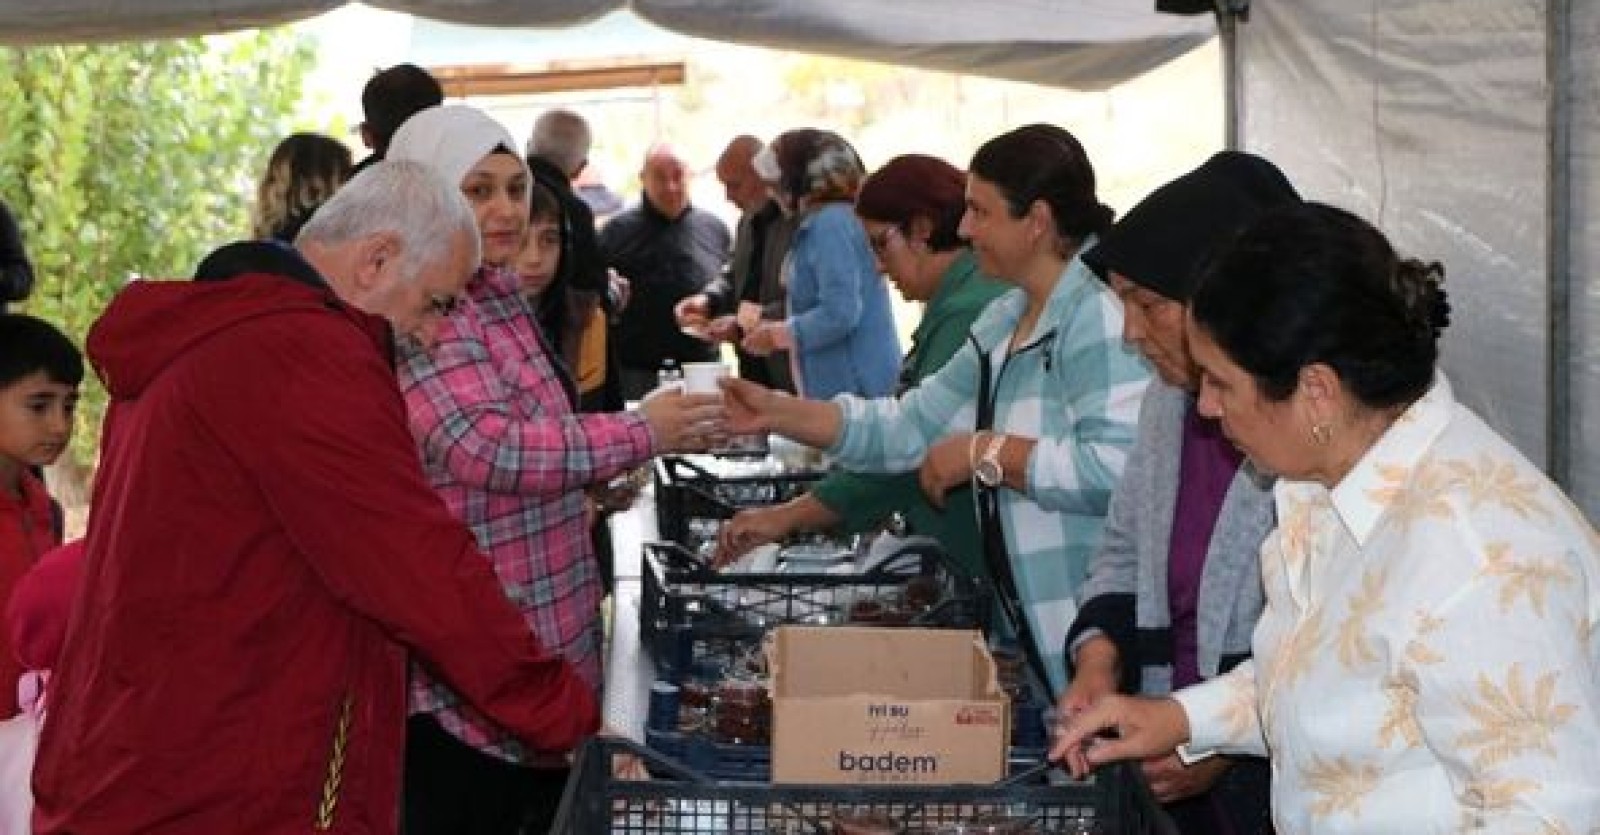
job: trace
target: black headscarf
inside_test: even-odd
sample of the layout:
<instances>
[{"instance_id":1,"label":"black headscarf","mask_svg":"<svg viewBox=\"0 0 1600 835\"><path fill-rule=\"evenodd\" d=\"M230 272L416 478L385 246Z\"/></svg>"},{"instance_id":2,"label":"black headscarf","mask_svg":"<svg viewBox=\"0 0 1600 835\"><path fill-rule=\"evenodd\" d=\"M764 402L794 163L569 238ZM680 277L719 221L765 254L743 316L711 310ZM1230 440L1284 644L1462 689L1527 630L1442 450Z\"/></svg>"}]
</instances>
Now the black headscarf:
<instances>
[{"instance_id":1,"label":"black headscarf","mask_svg":"<svg viewBox=\"0 0 1600 835\"><path fill-rule=\"evenodd\" d=\"M1201 269L1211 254L1227 243L1260 214L1275 207L1300 202L1299 195L1280 170L1270 162L1248 153L1228 151L1217 153L1198 168L1158 188L1126 214L1081 259L1104 281L1114 271L1131 281L1175 301L1187 302L1193 293Z\"/></svg>"}]
</instances>

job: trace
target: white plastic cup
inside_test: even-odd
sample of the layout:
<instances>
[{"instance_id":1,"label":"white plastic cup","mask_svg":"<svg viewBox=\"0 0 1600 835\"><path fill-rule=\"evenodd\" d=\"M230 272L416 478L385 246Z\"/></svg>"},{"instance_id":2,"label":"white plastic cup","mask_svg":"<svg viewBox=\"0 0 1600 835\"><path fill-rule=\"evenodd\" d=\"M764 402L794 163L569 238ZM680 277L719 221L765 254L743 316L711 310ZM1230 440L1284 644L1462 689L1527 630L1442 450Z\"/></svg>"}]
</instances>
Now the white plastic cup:
<instances>
[{"instance_id":1,"label":"white plastic cup","mask_svg":"<svg viewBox=\"0 0 1600 835\"><path fill-rule=\"evenodd\" d=\"M691 362L682 364L684 388L685 394L721 394L718 380L729 374L727 366L720 362Z\"/></svg>"}]
</instances>

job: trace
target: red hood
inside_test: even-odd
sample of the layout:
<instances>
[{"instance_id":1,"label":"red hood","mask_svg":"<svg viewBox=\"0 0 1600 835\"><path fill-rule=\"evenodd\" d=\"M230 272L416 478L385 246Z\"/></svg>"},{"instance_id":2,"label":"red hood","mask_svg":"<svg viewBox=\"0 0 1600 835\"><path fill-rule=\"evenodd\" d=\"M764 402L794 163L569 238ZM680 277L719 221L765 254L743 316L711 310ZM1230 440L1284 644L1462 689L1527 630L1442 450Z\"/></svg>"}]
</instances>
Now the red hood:
<instances>
[{"instance_id":1,"label":"red hood","mask_svg":"<svg viewBox=\"0 0 1600 835\"><path fill-rule=\"evenodd\" d=\"M368 333L382 352L389 353L387 331L382 320L350 308L325 288L313 287L297 280L265 273L249 273L222 281L135 281L117 295L89 332L86 345L90 360L113 399L135 399L174 359L217 334L253 318L319 310L345 317Z\"/></svg>"}]
</instances>

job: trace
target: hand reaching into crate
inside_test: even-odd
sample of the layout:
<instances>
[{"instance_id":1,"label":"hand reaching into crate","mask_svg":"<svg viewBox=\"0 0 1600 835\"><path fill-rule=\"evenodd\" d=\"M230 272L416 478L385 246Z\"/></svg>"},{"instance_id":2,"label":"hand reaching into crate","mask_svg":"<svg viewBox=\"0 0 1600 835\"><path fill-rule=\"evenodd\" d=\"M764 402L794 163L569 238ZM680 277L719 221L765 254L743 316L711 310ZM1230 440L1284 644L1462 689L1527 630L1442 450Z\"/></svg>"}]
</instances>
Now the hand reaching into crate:
<instances>
[{"instance_id":1,"label":"hand reaching into crate","mask_svg":"<svg viewBox=\"0 0 1600 835\"><path fill-rule=\"evenodd\" d=\"M937 508L943 508L946 494L954 487L968 482L973 476L973 456L971 452L979 433L960 432L949 435L933 443L928 449L918 473L919 483L930 504Z\"/></svg>"},{"instance_id":2,"label":"hand reaching into crate","mask_svg":"<svg viewBox=\"0 0 1600 835\"><path fill-rule=\"evenodd\" d=\"M1167 754L1190 738L1188 718L1181 704L1170 697L1155 698L1126 696L1109 696L1097 700L1091 707L1066 717L1060 736L1053 741L1048 755L1050 760L1064 763L1073 776L1081 779L1095 768L1114 761L1144 759Z\"/></svg>"},{"instance_id":3,"label":"hand reaching into crate","mask_svg":"<svg viewBox=\"0 0 1600 835\"><path fill-rule=\"evenodd\" d=\"M1059 698L1056 706L1059 716L1063 718L1074 715L1088 708L1100 699L1117 693L1120 675L1120 658L1115 643L1103 634L1097 634L1086 638L1075 650L1072 660L1072 677L1065 692Z\"/></svg>"},{"instance_id":4,"label":"hand reaching into crate","mask_svg":"<svg viewBox=\"0 0 1600 835\"><path fill-rule=\"evenodd\" d=\"M782 504L739 511L721 528L711 566L719 569L735 561L753 548L781 540L796 532L826 530L839 522L839 516L808 492Z\"/></svg>"}]
</instances>

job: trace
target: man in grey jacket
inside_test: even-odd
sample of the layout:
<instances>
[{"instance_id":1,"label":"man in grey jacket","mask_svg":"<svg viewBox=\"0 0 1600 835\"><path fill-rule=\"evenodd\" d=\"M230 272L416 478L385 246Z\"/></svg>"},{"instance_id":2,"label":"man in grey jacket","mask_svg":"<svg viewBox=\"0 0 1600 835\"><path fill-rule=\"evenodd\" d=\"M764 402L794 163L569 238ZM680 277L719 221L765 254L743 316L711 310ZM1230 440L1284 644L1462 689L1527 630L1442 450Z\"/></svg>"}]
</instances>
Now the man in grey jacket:
<instances>
[{"instance_id":1,"label":"man in grey jacket","mask_svg":"<svg viewBox=\"0 0 1600 835\"><path fill-rule=\"evenodd\" d=\"M794 388L787 352L777 352L766 357L752 355L737 347L744 332L763 320L781 320L787 316L786 297L780 272L798 219L785 216L768 192L766 185L752 164L764 144L754 136L742 135L731 140L716 163L715 171L728 199L742 212L736 229L731 257L723 275L697 294L684 298L673 311L680 327L703 328L708 339L735 344L741 377L792 393Z\"/></svg>"},{"instance_id":2,"label":"man in grey jacket","mask_svg":"<svg viewBox=\"0 0 1600 835\"><path fill-rule=\"evenodd\" d=\"M1161 378L1146 391L1137 438L1111 503L1101 550L1095 555L1066 648L1071 681L1058 707L1071 713L1114 691L1162 694L1221 673L1248 657L1252 632L1264 603L1257 552L1274 524L1270 479L1254 469L1222 434L1215 421L1200 416L1194 406L1200 377L1185 345L1186 306L1207 257L1264 210L1300 199L1283 175L1265 159L1226 151L1148 196L1082 258L1120 296L1125 308L1124 338L1148 359ZM1264 762L1217 757L1187 765L1174 754L1144 763L1152 788L1184 833L1270 833L1267 772Z\"/></svg>"}]
</instances>

